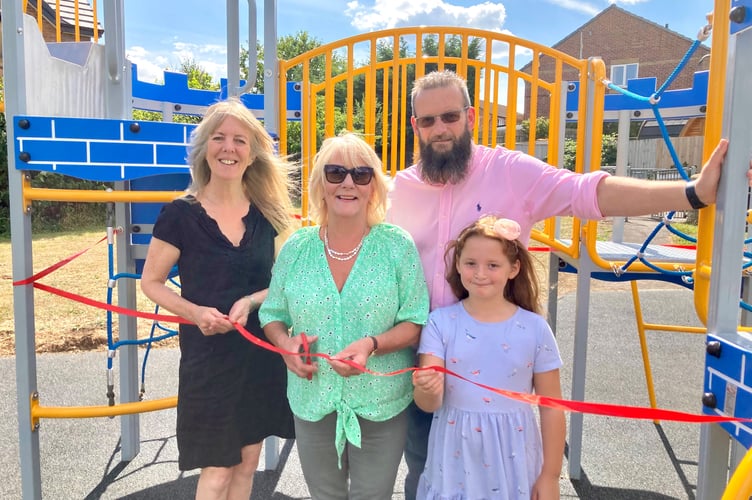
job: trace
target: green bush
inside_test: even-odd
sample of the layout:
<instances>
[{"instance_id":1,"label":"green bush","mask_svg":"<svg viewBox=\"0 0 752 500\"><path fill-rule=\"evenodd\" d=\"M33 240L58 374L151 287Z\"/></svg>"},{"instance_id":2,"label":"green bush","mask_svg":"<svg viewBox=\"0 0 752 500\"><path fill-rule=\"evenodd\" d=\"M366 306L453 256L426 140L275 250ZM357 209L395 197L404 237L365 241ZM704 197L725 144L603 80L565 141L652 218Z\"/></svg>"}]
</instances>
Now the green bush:
<instances>
[{"instance_id":1,"label":"green bush","mask_svg":"<svg viewBox=\"0 0 752 500\"><path fill-rule=\"evenodd\" d=\"M39 232L87 229L97 227L105 228L106 218L106 205L101 203L54 202L48 201L33 201L32 206L32 231ZM0 112L0 237L7 237L10 233L10 217L9 178L7 148L7 135L5 115ZM30 172L32 187L43 188L70 189L103 190L109 186L105 183L88 181L48 172Z\"/></svg>"},{"instance_id":2,"label":"green bush","mask_svg":"<svg viewBox=\"0 0 752 500\"><path fill-rule=\"evenodd\" d=\"M10 233L10 220L9 185L7 151L7 137L5 115L0 112L0 236L7 235Z\"/></svg>"},{"instance_id":3,"label":"green bush","mask_svg":"<svg viewBox=\"0 0 752 500\"><path fill-rule=\"evenodd\" d=\"M52 231L82 229L88 229L97 227L106 228L106 203L42 201L34 201L32 205L32 230L45 232ZM84 180L54 173L46 172L31 172L31 186L37 188L77 190L93 190L102 191L112 186L107 183Z\"/></svg>"}]
</instances>

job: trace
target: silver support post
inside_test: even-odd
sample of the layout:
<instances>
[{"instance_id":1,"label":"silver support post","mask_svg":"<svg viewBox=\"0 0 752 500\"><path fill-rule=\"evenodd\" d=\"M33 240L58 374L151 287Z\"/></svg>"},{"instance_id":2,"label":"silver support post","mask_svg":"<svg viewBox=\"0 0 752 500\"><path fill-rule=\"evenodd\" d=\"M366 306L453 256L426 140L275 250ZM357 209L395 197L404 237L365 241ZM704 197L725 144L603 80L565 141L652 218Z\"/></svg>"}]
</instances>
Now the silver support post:
<instances>
[{"instance_id":1,"label":"silver support post","mask_svg":"<svg viewBox=\"0 0 752 500\"><path fill-rule=\"evenodd\" d=\"M277 0L264 0L264 125L267 132L279 138L280 127L279 118L279 95L278 91L279 81L279 67L277 53ZM276 469L279 462L279 439L273 436L265 439L265 469L270 470Z\"/></svg>"},{"instance_id":2,"label":"silver support post","mask_svg":"<svg viewBox=\"0 0 752 500\"><path fill-rule=\"evenodd\" d=\"M15 137L13 125L14 116L26 113L25 37L22 4L16 0L2 0L2 43L5 86L4 91L7 138L12 267L13 280L17 281L31 276L33 272L30 202L27 208L23 195L24 172L17 170L14 149ZM42 499L39 430L32 426L31 411L32 398L38 397L35 342L34 301L33 285L15 286L13 290L18 424L19 432L19 448L22 491L24 499Z\"/></svg>"},{"instance_id":3,"label":"silver support post","mask_svg":"<svg viewBox=\"0 0 752 500\"><path fill-rule=\"evenodd\" d=\"M549 253L548 287L547 300L547 318L552 329L556 334L557 324L559 273L559 257L552 249ZM558 168L564 168L564 148L566 137L566 106L562 105L560 111L560 126L557 132L558 138L559 149L556 154ZM563 85L560 91L560 103L567 103L568 85ZM559 221L557 217L555 232L557 238L559 235Z\"/></svg>"},{"instance_id":4,"label":"silver support post","mask_svg":"<svg viewBox=\"0 0 752 500\"><path fill-rule=\"evenodd\" d=\"M752 154L752 95L749 91L749 80L752 76L752 28L748 28L729 38L724 116L722 136L729 138L729 146L719 185L715 215L708 314L708 333L732 337L739 336L738 329L740 286L740 272L743 260L744 236L748 198L748 184L746 176ZM728 478L729 464L729 435L717 424L702 426L701 434L697 495L698 500L707 500L721 498Z\"/></svg>"},{"instance_id":5,"label":"silver support post","mask_svg":"<svg viewBox=\"0 0 752 500\"><path fill-rule=\"evenodd\" d=\"M119 367L120 403L134 402L138 401L140 392L138 363L138 345L126 345L119 348ZM129 203L117 203L115 207L115 213L118 224L124 231L118 233L116 240L116 260L118 273L135 273L135 264L130 239L131 213ZM126 462L134 459L140 451L140 414L121 415L121 461ZM131 310L137 310L136 291L136 283L133 279L118 280L117 289L118 305ZM137 317L120 314L118 318L118 332L119 340L137 340ZM116 189L120 191L126 191L130 189L129 182L117 182Z\"/></svg>"},{"instance_id":6,"label":"silver support post","mask_svg":"<svg viewBox=\"0 0 752 500\"><path fill-rule=\"evenodd\" d=\"M240 81L240 75L239 64L240 58L239 35L239 27L238 23L239 15L239 2L236 0L227 0L226 18L227 38L227 97L239 95Z\"/></svg>"},{"instance_id":7,"label":"silver support post","mask_svg":"<svg viewBox=\"0 0 752 500\"><path fill-rule=\"evenodd\" d=\"M131 108L130 100L132 95L131 88L130 67L125 58L124 15L123 0L103 0L104 6L104 26L107 39L105 46L105 57L107 72L107 79L105 83L107 118L118 119L125 119L130 118Z\"/></svg>"},{"instance_id":8,"label":"silver support post","mask_svg":"<svg viewBox=\"0 0 752 500\"><path fill-rule=\"evenodd\" d=\"M627 176L628 155L629 149L630 115L630 110L619 110L617 149L616 169L615 174L618 176ZM621 243L623 241L626 218L622 216L613 217L613 222L612 241Z\"/></svg>"},{"instance_id":9,"label":"silver support post","mask_svg":"<svg viewBox=\"0 0 752 500\"><path fill-rule=\"evenodd\" d=\"M591 275L595 268L582 242L580 242L580 255L577 265L577 289L576 293L574 347L572 373L571 400L584 401L586 377ZM568 466L570 479L579 479L581 474L581 464L584 417L582 413L572 413L570 417ZM601 83L588 78L587 89L587 113L585 117L585 143L584 160L585 170L589 171L593 161L591 156L594 122L593 124L595 87Z\"/></svg>"},{"instance_id":10,"label":"silver support post","mask_svg":"<svg viewBox=\"0 0 752 500\"><path fill-rule=\"evenodd\" d=\"M279 136L280 125L279 120L279 63L277 55L277 27L276 23L277 13L277 4L276 0L264 0L264 9L264 126L269 133Z\"/></svg>"},{"instance_id":11,"label":"silver support post","mask_svg":"<svg viewBox=\"0 0 752 500\"><path fill-rule=\"evenodd\" d=\"M105 56L108 75L105 83L107 118L128 120L132 117L131 97L132 91L130 64L125 58L124 13L124 0L104 0L104 22L107 39L105 46ZM119 402L136 402L139 397L138 370L138 348L134 345L121 347L119 351ZM127 230L130 226L130 203L117 203L115 207L116 225L126 230L118 234L116 241L116 259L118 272L133 272L134 264ZM121 461L129 461L136 457L140 450L140 415L134 414L120 416L121 438ZM123 280L117 285L118 304L129 309L136 309L136 299L135 284L130 280ZM118 315L118 336L120 340L135 340L137 336L137 322L135 317L124 315ZM128 183L119 182L114 184L116 190L129 190Z\"/></svg>"}]
</instances>

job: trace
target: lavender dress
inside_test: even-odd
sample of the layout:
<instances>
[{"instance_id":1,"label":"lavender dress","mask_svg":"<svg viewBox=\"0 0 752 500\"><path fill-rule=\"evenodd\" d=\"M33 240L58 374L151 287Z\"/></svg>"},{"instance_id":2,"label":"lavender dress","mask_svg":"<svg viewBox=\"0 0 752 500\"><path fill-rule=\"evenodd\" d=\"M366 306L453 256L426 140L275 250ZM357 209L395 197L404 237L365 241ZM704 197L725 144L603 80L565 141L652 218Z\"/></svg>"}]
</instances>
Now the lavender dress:
<instances>
[{"instance_id":1,"label":"lavender dress","mask_svg":"<svg viewBox=\"0 0 752 500\"><path fill-rule=\"evenodd\" d=\"M532 407L451 376L446 376L443 405L434 415L429 438L427 463L418 487L418 499L529 499L532 487L542 468L542 448L539 426ZM533 374L558 369L562 363L553 333L543 317L520 307L509 320L496 323L481 323L467 314L461 302L432 312L421 336L419 353L432 355L444 359L446 368L476 382L497 388L526 393L532 392Z\"/></svg>"}]
</instances>

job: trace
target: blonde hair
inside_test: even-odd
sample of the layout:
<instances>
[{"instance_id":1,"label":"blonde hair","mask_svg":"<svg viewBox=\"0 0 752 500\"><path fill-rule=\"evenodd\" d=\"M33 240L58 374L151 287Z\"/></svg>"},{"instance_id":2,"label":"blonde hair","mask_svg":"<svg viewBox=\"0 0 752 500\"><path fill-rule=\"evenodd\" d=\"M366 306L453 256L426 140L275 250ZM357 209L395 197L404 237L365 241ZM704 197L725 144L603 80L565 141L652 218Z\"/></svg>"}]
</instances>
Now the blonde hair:
<instances>
[{"instance_id":1,"label":"blonde hair","mask_svg":"<svg viewBox=\"0 0 752 500\"><path fill-rule=\"evenodd\" d=\"M457 269L457 264L467 241L472 237L483 237L495 240L500 243L502 251L512 264L519 261L520 267L518 274L513 278L508 280L503 291L504 298L524 309L540 314L539 289L532 255L518 239L510 240L503 237L494 230L494 223L499 219L491 214L482 217L462 230L456 240L450 242L445 253L446 269L446 279L456 297L460 300L468 297L469 293L462 283L461 278Z\"/></svg>"},{"instance_id":2,"label":"blonde hair","mask_svg":"<svg viewBox=\"0 0 752 500\"><path fill-rule=\"evenodd\" d=\"M467 85L466 80L461 77L454 72L449 70L442 71L434 71L429 73L414 81L411 93L411 104L413 116L417 116L415 113L415 100L417 95L424 90L453 87L457 89L462 93L465 106L472 106Z\"/></svg>"},{"instance_id":3,"label":"blonde hair","mask_svg":"<svg viewBox=\"0 0 752 500\"><path fill-rule=\"evenodd\" d=\"M236 96L210 106L202 120L191 134L191 143L188 157L192 178L192 182L188 189L189 193L195 195L207 185L211 177L211 171L206 158L208 141L228 116L237 119L250 133L250 147L254 160L244 173L242 183L246 195L272 225L279 234L285 231L291 224L291 206L290 195L291 181L289 175L293 167L290 163L278 157L275 151L273 140L256 117L252 113Z\"/></svg>"},{"instance_id":4,"label":"blonde hair","mask_svg":"<svg viewBox=\"0 0 752 500\"><path fill-rule=\"evenodd\" d=\"M345 163L351 166L369 166L374 168L374 175L371 181L373 192L368 204L368 215L367 222L370 227L384 220L387 206L388 178L383 172L381 160L370 145L356 133L344 132L337 136L328 138L324 140L320 149L314 158L314 163L310 174L309 187L309 211L311 218L320 225L324 225L328 222L327 209L324 197L326 178L325 180L324 165L331 163L331 159L336 155Z\"/></svg>"}]
</instances>

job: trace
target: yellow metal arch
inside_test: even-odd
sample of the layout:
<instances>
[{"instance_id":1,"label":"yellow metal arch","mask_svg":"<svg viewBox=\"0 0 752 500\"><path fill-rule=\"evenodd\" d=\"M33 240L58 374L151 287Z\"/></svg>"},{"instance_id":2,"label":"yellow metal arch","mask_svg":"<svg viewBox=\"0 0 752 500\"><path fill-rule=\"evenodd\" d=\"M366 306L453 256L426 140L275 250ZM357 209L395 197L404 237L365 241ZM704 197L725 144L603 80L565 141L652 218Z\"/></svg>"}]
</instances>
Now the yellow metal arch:
<instances>
[{"instance_id":1,"label":"yellow metal arch","mask_svg":"<svg viewBox=\"0 0 752 500\"><path fill-rule=\"evenodd\" d=\"M474 107L479 108L479 96L483 96L484 106L479 112L474 134L476 142L493 147L497 145L496 129L482 124L497 123L499 116L499 104L506 107L506 130L515 131L518 124L518 99L520 87L529 88L531 123L539 116L539 95L546 95L550 102L548 113L551 133L548 138L548 162L554 165L558 164L557 153L562 147L558 133L564 104L561 98L565 71L579 75L580 88L585 89L588 76L588 61L580 60L551 48L506 34L469 28L447 27L405 27L362 34L327 44L291 59L280 61L279 101L285 103L288 77L294 69L296 74L302 73L302 125L301 151L302 175L302 214L305 222L308 214L307 184L310 166L320 144L321 137L316 137L319 125L325 136L336 135L335 98L344 101L347 111L344 129L353 131L354 90L358 84L364 86L364 127L359 131L372 146L377 147L377 137L381 139L380 153L385 170L392 175L409 165L415 149L408 151L408 134L412 134L408 109L411 79L425 75L427 65L434 65L440 69L450 68L466 78L472 70L477 77L469 82L471 95L475 96ZM575 221L571 241L565 243L554 238L554 223L552 219L533 234L533 238L558 250L574 255L578 246L579 222ZM553 63L555 76L551 81L541 80L539 73L542 59ZM521 71L515 67L517 53L532 54L530 71ZM325 75L311 75L312 61L324 58ZM453 39L462 48L459 57L446 55L447 43ZM480 44L483 50L480 59L470 59L468 49L472 42ZM283 155L287 153L287 129L283 126L280 132L280 148ZM426 37L433 37L437 46L437 54L425 53ZM528 153L534 153L536 137L533 125L528 136ZM505 148L514 149L516 141L515 133L507 133L504 140ZM584 151L585 139L584 127L578 127L578 151ZM579 107L582 117L587 114L586 94L581 91ZM392 47L391 58L377 60L385 51L377 52L380 46ZM335 56L342 62L342 70L336 74L333 62ZM580 156L575 169L582 171L586 168ZM595 141L598 152L592 157L600 159L600 141ZM409 53L401 52L401 47L409 47ZM603 111L602 101L594 107ZM286 123L280 111L280 123ZM365 57L366 61L358 61L356 57Z\"/></svg>"}]
</instances>

